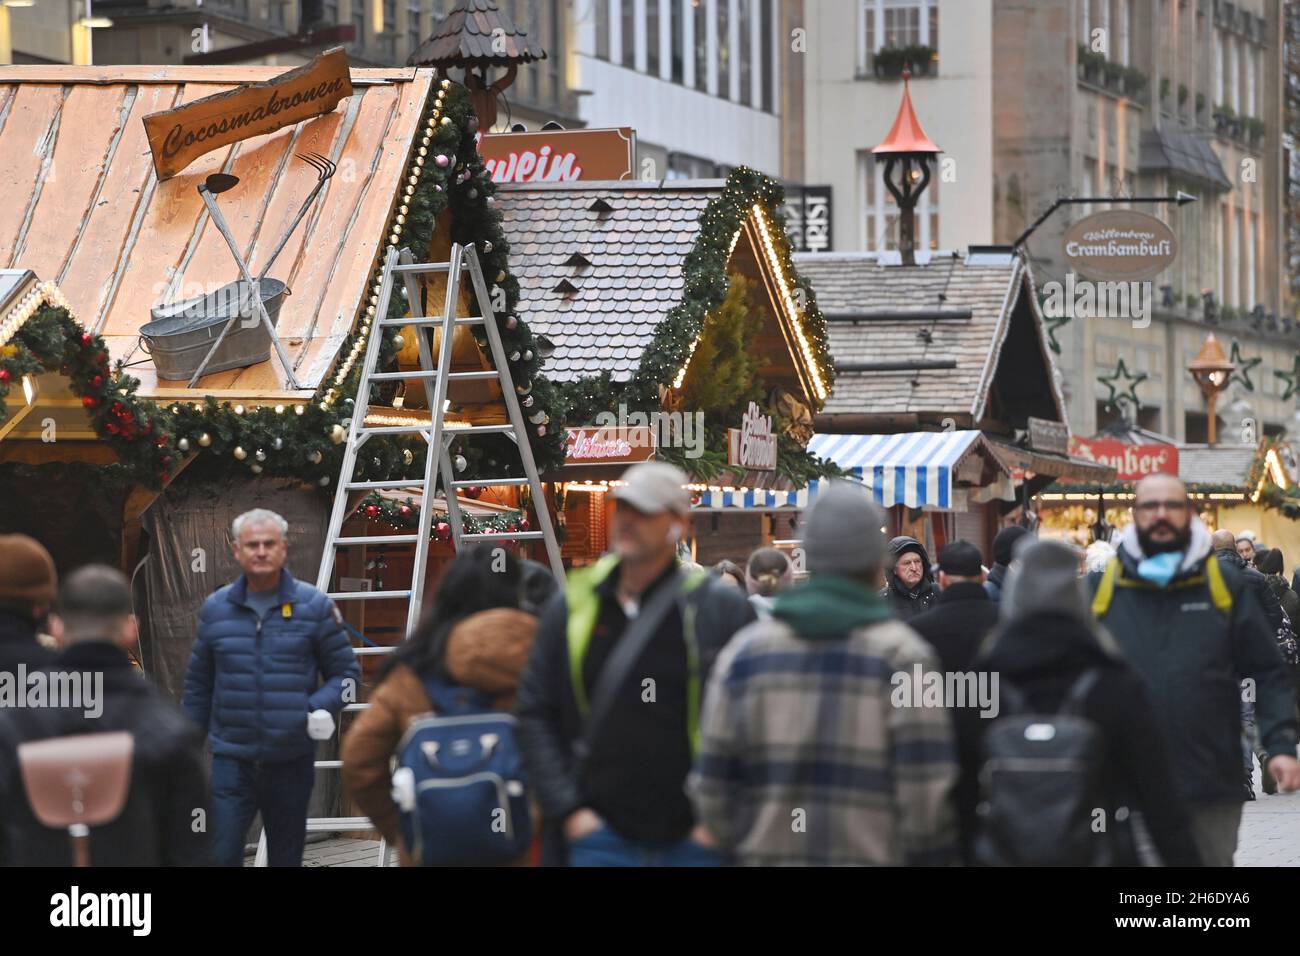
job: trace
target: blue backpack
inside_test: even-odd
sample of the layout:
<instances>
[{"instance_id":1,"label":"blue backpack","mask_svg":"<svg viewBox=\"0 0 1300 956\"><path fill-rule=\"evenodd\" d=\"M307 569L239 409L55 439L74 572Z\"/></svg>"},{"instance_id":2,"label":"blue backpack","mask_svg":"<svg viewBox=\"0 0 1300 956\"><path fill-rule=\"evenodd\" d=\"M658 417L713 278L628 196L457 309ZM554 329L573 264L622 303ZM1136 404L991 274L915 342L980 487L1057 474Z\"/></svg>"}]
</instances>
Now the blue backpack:
<instances>
[{"instance_id":1,"label":"blue backpack","mask_svg":"<svg viewBox=\"0 0 1300 956\"><path fill-rule=\"evenodd\" d=\"M437 676L427 676L423 682L436 712L413 721L396 748L392 795L401 812L401 830L411 856L420 866L492 865L515 861L527 852L532 836L529 796L517 737L517 721L512 715L492 709L490 700L480 692L448 683Z\"/></svg>"}]
</instances>

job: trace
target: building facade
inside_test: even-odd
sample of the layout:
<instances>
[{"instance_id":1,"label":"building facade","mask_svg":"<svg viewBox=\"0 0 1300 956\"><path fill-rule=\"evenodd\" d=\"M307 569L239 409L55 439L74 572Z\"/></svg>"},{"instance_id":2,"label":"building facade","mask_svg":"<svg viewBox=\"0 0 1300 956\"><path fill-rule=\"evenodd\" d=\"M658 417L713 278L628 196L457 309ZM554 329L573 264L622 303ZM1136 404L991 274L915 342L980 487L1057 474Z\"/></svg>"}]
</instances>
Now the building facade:
<instances>
[{"instance_id":1,"label":"building facade","mask_svg":"<svg viewBox=\"0 0 1300 956\"><path fill-rule=\"evenodd\" d=\"M1181 441L1206 440L1205 402L1185 368L1212 330L1241 366L1219 408L1221 442L1296 428L1295 354L1300 338L1291 283L1290 256L1300 262L1300 239L1288 246L1292 141L1287 135L1287 25L1300 38L1300 20L1280 0L827 0L809 7L809 40L817 55L805 61L806 182L830 184L835 198L835 249L872 251L897 248L897 206L885 190L869 149L884 139L900 98L901 70L909 67L911 98L926 132L944 151L917 209L918 250L961 250L974 244L1014 242L1058 197L1098 198L1054 212L1025 242L1045 304L1050 282L1065 283L1067 268L1062 239L1071 223L1106 208L1131 208L1160 217L1176 233L1177 257L1122 312L1093 307L1050 316L1070 422L1075 433L1092 434L1121 414L1099 376L1113 377L1120 363L1137 377L1138 423ZM1172 196L1181 191L1196 198L1192 203L1135 203L1110 197Z\"/></svg>"}]
</instances>

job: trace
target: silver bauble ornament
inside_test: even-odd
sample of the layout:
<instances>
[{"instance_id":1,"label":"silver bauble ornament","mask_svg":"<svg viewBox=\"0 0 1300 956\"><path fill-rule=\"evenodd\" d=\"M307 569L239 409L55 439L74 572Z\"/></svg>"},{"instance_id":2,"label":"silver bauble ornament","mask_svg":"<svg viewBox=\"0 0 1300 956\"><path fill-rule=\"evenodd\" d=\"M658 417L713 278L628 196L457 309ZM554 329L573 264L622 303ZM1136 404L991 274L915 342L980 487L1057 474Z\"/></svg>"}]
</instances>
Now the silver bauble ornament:
<instances>
[{"instance_id":1,"label":"silver bauble ornament","mask_svg":"<svg viewBox=\"0 0 1300 956\"><path fill-rule=\"evenodd\" d=\"M178 440L177 446L180 451L185 452L189 451L190 447L190 443L188 439L184 437Z\"/></svg>"},{"instance_id":2,"label":"silver bauble ornament","mask_svg":"<svg viewBox=\"0 0 1300 956\"><path fill-rule=\"evenodd\" d=\"M266 459L266 454L263 449L257 449L254 456L257 462L264 462Z\"/></svg>"},{"instance_id":3,"label":"silver bauble ornament","mask_svg":"<svg viewBox=\"0 0 1300 956\"><path fill-rule=\"evenodd\" d=\"M468 463L464 456L460 455L456 455L454 461L454 465L457 472L463 472L466 468Z\"/></svg>"}]
</instances>

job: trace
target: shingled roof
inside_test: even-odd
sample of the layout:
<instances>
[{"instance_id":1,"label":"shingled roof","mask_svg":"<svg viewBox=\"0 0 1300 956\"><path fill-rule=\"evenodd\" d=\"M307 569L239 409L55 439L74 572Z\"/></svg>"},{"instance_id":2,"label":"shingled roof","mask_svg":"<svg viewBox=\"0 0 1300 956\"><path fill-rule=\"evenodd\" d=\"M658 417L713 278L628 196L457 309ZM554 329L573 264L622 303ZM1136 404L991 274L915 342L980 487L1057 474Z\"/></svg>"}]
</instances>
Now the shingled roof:
<instances>
[{"instance_id":1,"label":"shingled roof","mask_svg":"<svg viewBox=\"0 0 1300 956\"><path fill-rule=\"evenodd\" d=\"M937 252L926 264L909 267L883 264L875 253L817 254L795 254L796 268L812 285L827 323L830 349L838 368L835 386L822 414L911 414L937 416L961 413L978 420L984 413L1013 310L1025 292L1040 328L1041 324L1023 259L1015 255L966 256ZM955 360L956 367L859 371L844 368L849 363L941 364ZM1053 395L1058 420L1065 420L1060 393Z\"/></svg>"},{"instance_id":2,"label":"shingled roof","mask_svg":"<svg viewBox=\"0 0 1300 956\"><path fill-rule=\"evenodd\" d=\"M682 300L684 287L683 262L700 235L699 219L708 203L721 194L725 184L720 180L703 181L534 183L498 185L497 206L503 214L503 229L510 242L510 262L520 287L519 309L536 335L544 335L556 345L554 355L546 362L545 375L554 382L565 382L609 370L614 381L628 381L636 369L658 323Z\"/></svg>"},{"instance_id":3,"label":"shingled roof","mask_svg":"<svg viewBox=\"0 0 1300 956\"><path fill-rule=\"evenodd\" d=\"M412 53L407 65L463 68L488 65L502 67L545 59L547 55L538 43L528 37L526 31L519 29L507 14L500 10L495 0L462 0L443 18L434 34ZM497 29L504 44L504 50L494 49L494 33Z\"/></svg>"},{"instance_id":4,"label":"shingled roof","mask_svg":"<svg viewBox=\"0 0 1300 956\"><path fill-rule=\"evenodd\" d=\"M1227 485L1244 486L1259 453L1256 445L1243 445L1237 446L1225 445L1211 446L1181 445L1179 449L1179 477L1188 484L1201 485Z\"/></svg>"}]
</instances>

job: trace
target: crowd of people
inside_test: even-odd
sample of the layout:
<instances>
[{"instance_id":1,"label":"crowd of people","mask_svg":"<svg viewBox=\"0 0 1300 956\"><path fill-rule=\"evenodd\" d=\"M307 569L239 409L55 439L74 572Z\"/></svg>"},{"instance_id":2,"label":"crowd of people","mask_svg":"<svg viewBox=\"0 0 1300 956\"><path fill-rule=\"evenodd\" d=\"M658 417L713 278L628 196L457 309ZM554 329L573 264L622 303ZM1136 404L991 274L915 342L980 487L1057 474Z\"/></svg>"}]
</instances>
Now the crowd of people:
<instances>
[{"instance_id":1,"label":"crowd of people","mask_svg":"<svg viewBox=\"0 0 1300 956\"><path fill-rule=\"evenodd\" d=\"M462 551L446 569L421 625L383 663L368 689L338 607L287 570L288 524L272 511L252 510L234 520L231 551L243 572L202 604L180 708L158 691L127 656L138 636L127 579L113 568L87 566L57 585L51 557L31 538L0 535L0 671L102 673L102 708L6 706L0 694L0 865L67 864L85 850L96 864L243 865L252 821L261 814L270 866L301 866L320 741L332 740L344 706L364 701L339 741L343 792L408 865L473 864L599 866L845 865L1231 865L1257 758L1265 793L1300 790L1296 582L1284 578L1284 555L1242 535L1206 529L1177 478L1153 475L1136 485L1131 522L1115 540L1080 549L1008 526L995 535L988 561L969 541L946 542L933 562L922 540L884 535L888 517L859 484L830 482L806 512L797 560L772 547L707 570L682 558L691 514L685 475L666 463L634 465L615 489L610 553L558 583L545 567L484 543ZM128 784L115 813L60 830L26 781L51 743L122 731L133 736Z\"/></svg>"}]
</instances>

